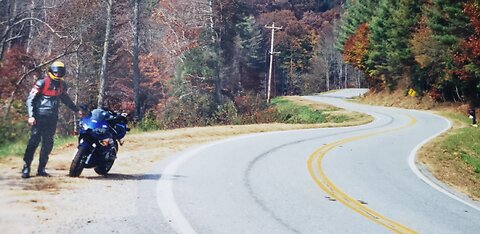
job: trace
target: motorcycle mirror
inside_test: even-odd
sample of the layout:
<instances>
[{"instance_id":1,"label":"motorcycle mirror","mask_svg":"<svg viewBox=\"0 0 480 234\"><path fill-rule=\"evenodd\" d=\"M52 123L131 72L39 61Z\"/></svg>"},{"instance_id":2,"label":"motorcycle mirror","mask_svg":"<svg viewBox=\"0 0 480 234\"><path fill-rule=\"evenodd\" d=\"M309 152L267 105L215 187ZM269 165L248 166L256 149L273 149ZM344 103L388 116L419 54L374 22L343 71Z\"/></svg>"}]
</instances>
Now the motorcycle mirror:
<instances>
[{"instance_id":1,"label":"motorcycle mirror","mask_svg":"<svg viewBox=\"0 0 480 234\"><path fill-rule=\"evenodd\" d=\"M88 105L83 103L84 104L80 104L79 107L80 109L87 113L89 112L89 109Z\"/></svg>"}]
</instances>

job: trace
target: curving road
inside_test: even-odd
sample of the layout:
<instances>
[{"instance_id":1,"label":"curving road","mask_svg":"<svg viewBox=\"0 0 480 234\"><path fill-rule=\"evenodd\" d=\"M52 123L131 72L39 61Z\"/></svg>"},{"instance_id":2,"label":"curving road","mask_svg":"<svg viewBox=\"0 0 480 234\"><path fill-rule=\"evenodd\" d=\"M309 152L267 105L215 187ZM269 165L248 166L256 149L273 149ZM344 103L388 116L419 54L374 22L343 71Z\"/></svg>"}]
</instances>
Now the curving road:
<instances>
[{"instance_id":1,"label":"curving road","mask_svg":"<svg viewBox=\"0 0 480 234\"><path fill-rule=\"evenodd\" d=\"M333 93L305 98L372 115L376 118L372 123L362 126L338 128L302 130L257 134L242 136L197 147L160 163L152 174L158 173L162 175L159 181L149 180L141 183L137 207L143 218L139 222L142 231L162 233L409 233L480 233L480 206L436 181L426 172L418 168L414 159L416 150L425 142L448 129L451 124L443 118L426 112L361 105L344 101L343 98L359 95L366 90L351 89Z\"/></svg>"}]
</instances>

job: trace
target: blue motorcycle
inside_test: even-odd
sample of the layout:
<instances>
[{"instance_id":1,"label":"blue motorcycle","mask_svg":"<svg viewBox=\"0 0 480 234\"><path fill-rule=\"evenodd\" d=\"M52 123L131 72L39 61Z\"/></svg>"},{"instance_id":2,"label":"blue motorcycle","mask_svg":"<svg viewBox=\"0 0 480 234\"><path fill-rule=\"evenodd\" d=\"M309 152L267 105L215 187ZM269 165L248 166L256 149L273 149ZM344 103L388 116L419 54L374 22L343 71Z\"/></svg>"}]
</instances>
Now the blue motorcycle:
<instances>
[{"instance_id":1,"label":"blue motorcycle","mask_svg":"<svg viewBox=\"0 0 480 234\"><path fill-rule=\"evenodd\" d=\"M77 151L72 161L69 172L69 176L74 177L79 177L81 174L84 168L94 168L95 172L100 175L107 175L114 163L118 150L118 146L123 144L123 138L129 130L127 127L127 121L126 114L120 114L102 109L95 109L90 112L90 114L79 121L79 129L80 127Z\"/></svg>"}]
</instances>

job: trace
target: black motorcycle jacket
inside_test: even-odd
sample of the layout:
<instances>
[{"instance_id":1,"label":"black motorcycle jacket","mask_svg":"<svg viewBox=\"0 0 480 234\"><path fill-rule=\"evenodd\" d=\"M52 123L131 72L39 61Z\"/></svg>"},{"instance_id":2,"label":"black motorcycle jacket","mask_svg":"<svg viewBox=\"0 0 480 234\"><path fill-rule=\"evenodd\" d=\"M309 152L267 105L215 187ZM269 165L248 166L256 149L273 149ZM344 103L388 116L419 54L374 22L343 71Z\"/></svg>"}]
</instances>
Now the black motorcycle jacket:
<instances>
[{"instance_id":1,"label":"black motorcycle jacket","mask_svg":"<svg viewBox=\"0 0 480 234\"><path fill-rule=\"evenodd\" d=\"M57 118L58 114L59 104L60 100L62 102L73 111L79 111L78 107L76 106L66 92L67 88L68 88L65 82L60 80L58 81L51 79L47 74L44 79L38 79L34 86L30 92L26 102L29 117L36 117L40 116L47 117L52 117Z\"/></svg>"}]
</instances>

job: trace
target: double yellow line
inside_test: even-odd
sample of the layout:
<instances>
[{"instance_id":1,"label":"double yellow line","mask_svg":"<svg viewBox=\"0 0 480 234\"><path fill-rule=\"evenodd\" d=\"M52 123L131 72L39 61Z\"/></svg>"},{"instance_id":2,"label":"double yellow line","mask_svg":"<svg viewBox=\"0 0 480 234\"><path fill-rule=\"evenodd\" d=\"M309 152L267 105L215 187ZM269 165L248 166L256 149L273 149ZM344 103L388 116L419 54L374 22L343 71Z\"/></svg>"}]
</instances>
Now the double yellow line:
<instances>
[{"instance_id":1,"label":"double yellow line","mask_svg":"<svg viewBox=\"0 0 480 234\"><path fill-rule=\"evenodd\" d=\"M341 145L358 140L389 132L397 131L414 125L417 121L414 117L410 116L411 121L406 125L401 127L354 137L343 139L326 145L318 149L313 153L310 156L307 162L308 172L318 186L329 195L354 211L375 222L387 228L396 233L417 233L417 232L395 221L383 216L346 194L333 183L330 180L325 174L322 168L322 160L329 151Z\"/></svg>"}]
</instances>

